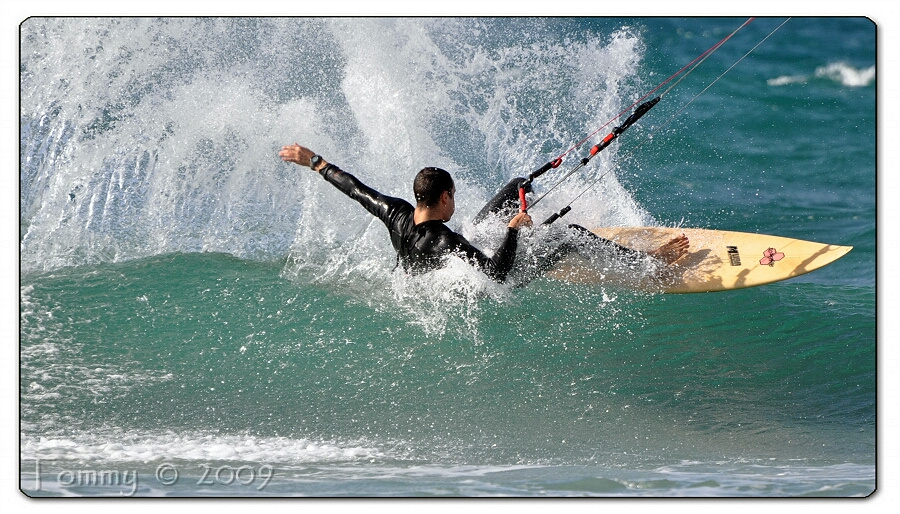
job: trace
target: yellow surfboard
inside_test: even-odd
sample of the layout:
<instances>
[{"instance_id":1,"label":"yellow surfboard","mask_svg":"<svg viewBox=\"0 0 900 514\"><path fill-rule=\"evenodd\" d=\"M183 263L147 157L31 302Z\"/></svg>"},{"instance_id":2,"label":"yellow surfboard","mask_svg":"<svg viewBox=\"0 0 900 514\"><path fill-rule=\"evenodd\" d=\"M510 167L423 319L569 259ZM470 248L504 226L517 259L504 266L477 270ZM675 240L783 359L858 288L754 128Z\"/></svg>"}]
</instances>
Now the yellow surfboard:
<instances>
[{"instance_id":1,"label":"yellow surfboard","mask_svg":"<svg viewBox=\"0 0 900 514\"><path fill-rule=\"evenodd\" d=\"M591 229L599 236L629 248L648 251L683 233L689 238L690 246L688 254L659 272L639 274L592 265L582 258L574 255L563 260L547 274L551 278L575 283L606 284L664 293L697 293L739 289L767 284L802 275L831 263L848 253L853 247L832 245L779 236L705 229L651 227L614 227Z\"/></svg>"}]
</instances>

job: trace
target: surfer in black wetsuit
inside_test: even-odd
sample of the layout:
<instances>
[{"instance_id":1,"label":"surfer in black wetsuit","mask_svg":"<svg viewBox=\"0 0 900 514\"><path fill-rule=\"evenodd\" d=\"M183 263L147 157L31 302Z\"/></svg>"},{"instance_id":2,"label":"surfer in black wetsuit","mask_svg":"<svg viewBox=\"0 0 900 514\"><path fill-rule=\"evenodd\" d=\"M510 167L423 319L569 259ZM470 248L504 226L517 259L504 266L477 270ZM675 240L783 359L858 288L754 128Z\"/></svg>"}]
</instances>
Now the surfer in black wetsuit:
<instances>
[{"instance_id":1,"label":"surfer in black wetsuit","mask_svg":"<svg viewBox=\"0 0 900 514\"><path fill-rule=\"evenodd\" d=\"M418 173L414 182L415 208L405 200L384 195L367 186L352 175L327 162L312 151L296 143L282 148L279 154L283 161L290 162L309 167L318 172L329 182L350 197L358 202L369 212L381 220L388 228L392 244L404 269L411 273L420 273L441 267L446 257L452 254L459 256L474 264L492 279L499 282L504 282L515 260L518 231L521 226L531 226L532 220L526 212L517 213L509 223L507 231L499 248L490 258L472 245L461 235L450 230L445 224L452 216L455 210L455 186L449 173L439 168L425 168Z\"/></svg>"},{"instance_id":2,"label":"surfer in black wetsuit","mask_svg":"<svg viewBox=\"0 0 900 514\"><path fill-rule=\"evenodd\" d=\"M296 144L282 147L279 155L284 161L310 167L384 223L389 231L392 244L404 269L411 273L420 273L442 267L447 256L455 254L474 264L496 282L505 282L515 261L519 227L532 225L531 217L525 211L514 214L508 210L501 217L512 216L502 243L491 258L472 245L461 235L450 230L444 223L450 220L455 210L455 186L449 173L439 168L425 168L418 173L414 182L415 207L404 200L384 195L367 186L350 174L329 163L309 149ZM535 262L523 263L516 281L521 285L545 272L569 254L577 253L590 257L612 252L614 259L628 266L638 264L648 257L669 265L686 254L689 243L685 236L674 238L653 251L643 252L624 247L598 237L583 227L571 224L568 228L568 239L549 251L536 256ZM506 187L484 208L496 214L508 207L513 189Z\"/></svg>"}]
</instances>

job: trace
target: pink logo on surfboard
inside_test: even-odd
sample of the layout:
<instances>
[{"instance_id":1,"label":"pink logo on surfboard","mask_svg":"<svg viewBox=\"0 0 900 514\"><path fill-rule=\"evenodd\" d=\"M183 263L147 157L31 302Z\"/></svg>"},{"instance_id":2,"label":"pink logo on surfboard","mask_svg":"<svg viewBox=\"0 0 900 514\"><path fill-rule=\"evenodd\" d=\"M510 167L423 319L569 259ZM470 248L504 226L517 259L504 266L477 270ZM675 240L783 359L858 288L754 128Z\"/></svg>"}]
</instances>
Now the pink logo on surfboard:
<instances>
[{"instance_id":1,"label":"pink logo on surfboard","mask_svg":"<svg viewBox=\"0 0 900 514\"><path fill-rule=\"evenodd\" d=\"M774 262L783 259L785 256L785 254L781 252L777 252L775 248L768 248L764 253L764 257L759 261L760 265L774 266Z\"/></svg>"}]
</instances>

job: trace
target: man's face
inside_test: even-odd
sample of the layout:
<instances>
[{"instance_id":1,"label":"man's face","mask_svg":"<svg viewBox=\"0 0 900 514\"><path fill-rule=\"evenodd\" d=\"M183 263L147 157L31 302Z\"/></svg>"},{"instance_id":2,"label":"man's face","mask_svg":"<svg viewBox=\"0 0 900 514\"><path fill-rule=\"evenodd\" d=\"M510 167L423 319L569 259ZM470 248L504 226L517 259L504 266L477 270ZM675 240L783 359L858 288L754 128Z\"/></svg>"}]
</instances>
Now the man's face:
<instances>
[{"instance_id":1,"label":"man's face","mask_svg":"<svg viewBox=\"0 0 900 514\"><path fill-rule=\"evenodd\" d=\"M449 221L452 217L455 211L455 186L450 190L445 192L442 196L442 208L444 209L443 214L444 221Z\"/></svg>"}]
</instances>

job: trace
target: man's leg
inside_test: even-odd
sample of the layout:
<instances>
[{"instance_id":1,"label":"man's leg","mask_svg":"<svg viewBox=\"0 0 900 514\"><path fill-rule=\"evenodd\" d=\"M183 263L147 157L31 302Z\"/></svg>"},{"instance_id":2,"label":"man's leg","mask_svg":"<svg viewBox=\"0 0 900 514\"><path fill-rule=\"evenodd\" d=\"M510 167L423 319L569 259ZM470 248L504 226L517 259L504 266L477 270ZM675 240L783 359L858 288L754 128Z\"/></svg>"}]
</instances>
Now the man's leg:
<instances>
[{"instance_id":1,"label":"man's leg","mask_svg":"<svg viewBox=\"0 0 900 514\"><path fill-rule=\"evenodd\" d=\"M612 264L623 265L633 267L641 263L646 263L648 256L656 259L667 265L673 263L687 253L688 243L687 237L683 235L670 240L656 249L648 252L644 252L623 246L599 236L582 226L573 224L567 227L568 236L564 242L548 254L539 266L542 273L550 269L563 259L573 253L577 253L589 260L600 257Z\"/></svg>"}]
</instances>

